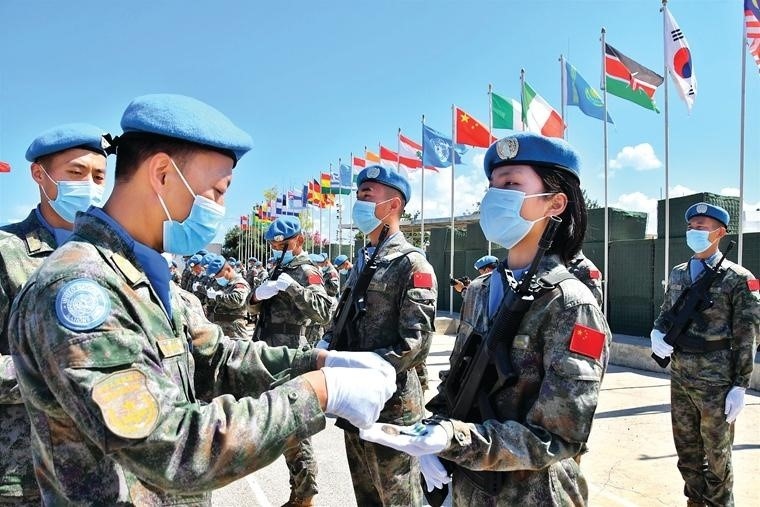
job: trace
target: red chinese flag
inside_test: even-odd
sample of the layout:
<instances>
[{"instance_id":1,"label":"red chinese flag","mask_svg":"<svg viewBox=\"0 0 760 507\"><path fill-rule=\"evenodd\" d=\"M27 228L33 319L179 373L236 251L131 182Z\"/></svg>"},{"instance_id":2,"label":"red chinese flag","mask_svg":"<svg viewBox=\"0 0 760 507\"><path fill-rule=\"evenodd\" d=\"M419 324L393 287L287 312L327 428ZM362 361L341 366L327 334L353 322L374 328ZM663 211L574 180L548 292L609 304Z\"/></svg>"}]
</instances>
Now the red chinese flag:
<instances>
[{"instance_id":1,"label":"red chinese flag","mask_svg":"<svg viewBox=\"0 0 760 507\"><path fill-rule=\"evenodd\" d=\"M11 167L9 163L1 161L0 162L0 173L7 173L11 171Z\"/></svg>"},{"instance_id":2,"label":"red chinese flag","mask_svg":"<svg viewBox=\"0 0 760 507\"><path fill-rule=\"evenodd\" d=\"M322 285L323 283L322 277L318 274L314 273L308 276L308 281L309 285Z\"/></svg>"},{"instance_id":3,"label":"red chinese flag","mask_svg":"<svg viewBox=\"0 0 760 507\"><path fill-rule=\"evenodd\" d=\"M464 111L457 107L455 108L456 120L456 136L455 143L487 148L497 139L490 134L487 127Z\"/></svg>"},{"instance_id":4,"label":"red chinese flag","mask_svg":"<svg viewBox=\"0 0 760 507\"><path fill-rule=\"evenodd\" d=\"M747 285L749 290L752 291L756 291L760 290L760 280L756 279L752 279L747 281Z\"/></svg>"},{"instance_id":5,"label":"red chinese flag","mask_svg":"<svg viewBox=\"0 0 760 507\"><path fill-rule=\"evenodd\" d=\"M574 327L570 341L569 350L576 353L598 360L600 359L606 341L606 337L605 333L589 327L576 323Z\"/></svg>"},{"instance_id":6,"label":"red chinese flag","mask_svg":"<svg viewBox=\"0 0 760 507\"><path fill-rule=\"evenodd\" d=\"M420 288L431 289L433 285L432 278L432 273L427 273L418 272L413 274L413 288Z\"/></svg>"}]
</instances>

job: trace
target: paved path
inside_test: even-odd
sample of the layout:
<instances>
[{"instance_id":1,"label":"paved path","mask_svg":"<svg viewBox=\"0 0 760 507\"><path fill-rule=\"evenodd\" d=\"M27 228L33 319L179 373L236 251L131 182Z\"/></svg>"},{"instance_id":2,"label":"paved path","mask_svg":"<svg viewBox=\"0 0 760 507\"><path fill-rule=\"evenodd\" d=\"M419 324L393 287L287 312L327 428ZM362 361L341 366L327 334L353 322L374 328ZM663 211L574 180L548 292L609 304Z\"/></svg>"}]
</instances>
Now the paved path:
<instances>
[{"instance_id":1,"label":"paved path","mask_svg":"<svg viewBox=\"0 0 760 507\"><path fill-rule=\"evenodd\" d=\"M681 479L676 467L676 459L670 426L668 376L626 368L611 366L604 380L601 397L589 443L590 452L583 458L582 467L590 484L590 504L596 506L626 507L630 506L685 505ZM758 505L757 493L753 486L760 474L760 397L757 392L749 392L747 406L737 422L734 456L736 506L740 507ZM341 433L329 420L327 429L314 437L313 442L320 469L318 477L321 493L317 497L317 505L347 507L355 505ZM285 461L281 458L269 466L214 493L213 505L217 507L238 506L281 506L290 495ZM453 336L436 335L428 360L431 379L437 379L437 372L448 365L448 358L453 342Z\"/></svg>"}]
</instances>

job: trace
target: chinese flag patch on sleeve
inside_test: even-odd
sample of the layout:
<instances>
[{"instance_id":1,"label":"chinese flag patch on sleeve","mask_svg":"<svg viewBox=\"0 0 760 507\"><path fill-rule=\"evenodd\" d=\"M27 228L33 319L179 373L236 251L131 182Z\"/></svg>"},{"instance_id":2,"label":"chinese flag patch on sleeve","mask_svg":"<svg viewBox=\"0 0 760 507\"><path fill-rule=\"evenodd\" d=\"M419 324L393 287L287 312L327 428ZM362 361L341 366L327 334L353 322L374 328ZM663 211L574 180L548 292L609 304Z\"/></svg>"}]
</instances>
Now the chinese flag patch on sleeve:
<instances>
[{"instance_id":1,"label":"chinese flag patch on sleeve","mask_svg":"<svg viewBox=\"0 0 760 507\"><path fill-rule=\"evenodd\" d=\"M590 271L589 269L589 275L592 280L597 280L601 279L601 273L600 271L595 269L591 269Z\"/></svg>"},{"instance_id":2,"label":"chinese flag patch on sleeve","mask_svg":"<svg viewBox=\"0 0 760 507\"><path fill-rule=\"evenodd\" d=\"M752 291L756 291L760 290L760 280L756 279L752 279L747 281L747 285L749 290Z\"/></svg>"},{"instance_id":3,"label":"chinese flag patch on sleeve","mask_svg":"<svg viewBox=\"0 0 760 507\"><path fill-rule=\"evenodd\" d=\"M432 274L430 273L417 272L413 274L413 288L420 288L431 289L433 285Z\"/></svg>"},{"instance_id":4,"label":"chinese flag patch on sleeve","mask_svg":"<svg viewBox=\"0 0 760 507\"><path fill-rule=\"evenodd\" d=\"M605 333L589 327L576 323L573 329L570 341L569 350L576 353L599 360L603 351L606 339Z\"/></svg>"},{"instance_id":5,"label":"chinese flag patch on sleeve","mask_svg":"<svg viewBox=\"0 0 760 507\"><path fill-rule=\"evenodd\" d=\"M308 281L309 285L322 285L323 283L322 277L318 274L314 273L308 276Z\"/></svg>"}]
</instances>

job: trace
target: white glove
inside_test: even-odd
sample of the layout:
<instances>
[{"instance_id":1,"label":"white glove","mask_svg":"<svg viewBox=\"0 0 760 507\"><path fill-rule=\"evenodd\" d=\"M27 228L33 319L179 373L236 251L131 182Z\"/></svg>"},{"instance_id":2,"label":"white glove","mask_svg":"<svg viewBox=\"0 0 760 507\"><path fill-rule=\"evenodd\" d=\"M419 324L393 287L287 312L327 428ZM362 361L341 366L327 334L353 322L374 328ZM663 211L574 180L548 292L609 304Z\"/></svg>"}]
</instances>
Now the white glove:
<instances>
[{"instance_id":1,"label":"white glove","mask_svg":"<svg viewBox=\"0 0 760 507\"><path fill-rule=\"evenodd\" d=\"M218 294L214 289L210 288L209 287L206 294L209 299L214 300L215 300Z\"/></svg>"},{"instance_id":2,"label":"white glove","mask_svg":"<svg viewBox=\"0 0 760 507\"><path fill-rule=\"evenodd\" d=\"M391 380L383 372L370 369L342 368L321 368L326 380L327 394L326 413L343 418L358 428L370 427L378 418L386 402L396 390L395 376Z\"/></svg>"},{"instance_id":3,"label":"white glove","mask_svg":"<svg viewBox=\"0 0 760 507\"><path fill-rule=\"evenodd\" d=\"M276 286L279 291L283 291L287 290L290 285L297 284L295 280L286 273L281 273L276 281L272 282Z\"/></svg>"},{"instance_id":4,"label":"white glove","mask_svg":"<svg viewBox=\"0 0 760 507\"><path fill-rule=\"evenodd\" d=\"M376 353L372 352L356 352L334 351L329 351L325 359L325 367L331 367L354 368L367 368L380 371L395 381L396 375L395 369L389 363Z\"/></svg>"},{"instance_id":5,"label":"white glove","mask_svg":"<svg viewBox=\"0 0 760 507\"><path fill-rule=\"evenodd\" d=\"M745 393L746 389L742 387L734 386L726 396L724 413L726 414L726 421L729 423L733 423L741 412L745 405Z\"/></svg>"},{"instance_id":6,"label":"white glove","mask_svg":"<svg viewBox=\"0 0 760 507\"><path fill-rule=\"evenodd\" d=\"M446 449L449 443L449 437L444 428L437 424L424 424L420 422L411 426L401 426L384 423L375 423L370 428L360 430L360 437L365 440L387 446L414 456L419 456L427 454L436 454Z\"/></svg>"},{"instance_id":7,"label":"white glove","mask_svg":"<svg viewBox=\"0 0 760 507\"><path fill-rule=\"evenodd\" d=\"M435 489L443 489L444 485L450 483L452 478L437 456L432 454L427 454L419 456L420 467L428 492L431 492Z\"/></svg>"},{"instance_id":8,"label":"white glove","mask_svg":"<svg viewBox=\"0 0 760 507\"><path fill-rule=\"evenodd\" d=\"M315 346L316 349L327 350L329 349L330 342L327 341L321 338Z\"/></svg>"},{"instance_id":9,"label":"white glove","mask_svg":"<svg viewBox=\"0 0 760 507\"><path fill-rule=\"evenodd\" d=\"M651 348L653 353L658 356L664 359L670 356L673 352L673 347L664 341L665 334L660 331L656 329L652 329L650 334L651 342Z\"/></svg>"},{"instance_id":10,"label":"white glove","mask_svg":"<svg viewBox=\"0 0 760 507\"><path fill-rule=\"evenodd\" d=\"M197 291L199 286L199 282L194 282L192 285L192 291Z\"/></svg>"},{"instance_id":11,"label":"white glove","mask_svg":"<svg viewBox=\"0 0 760 507\"><path fill-rule=\"evenodd\" d=\"M268 281L258 287L255 292L255 298L260 301L271 298L279 292L279 290L276 285L276 282Z\"/></svg>"}]
</instances>

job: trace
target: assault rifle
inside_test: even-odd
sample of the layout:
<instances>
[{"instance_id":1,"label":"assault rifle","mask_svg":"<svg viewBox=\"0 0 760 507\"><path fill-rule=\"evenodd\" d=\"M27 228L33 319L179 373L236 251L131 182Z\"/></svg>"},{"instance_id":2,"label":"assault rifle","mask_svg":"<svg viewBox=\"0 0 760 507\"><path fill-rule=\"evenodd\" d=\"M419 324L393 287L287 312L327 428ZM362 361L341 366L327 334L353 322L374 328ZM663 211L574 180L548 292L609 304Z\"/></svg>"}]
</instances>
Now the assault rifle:
<instances>
[{"instance_id":1,"label":"assault rifle","mask_svg":"<svg viewBox=\"0 0 760 507\"><path fill-rule=\"evenodd\" d=\"M562 219L552 216L539 241L537 253L527 271L515 287L509 288L486 335L482 336L476 332L471 333L465 342L462 353L451 369L443 387L449 416L454 419L471 422L482 422L496 417L491 397L504 387L513 385L519 380L510 357L514 339L523 318L536 298L554 287L534 278L545 253L549 250ZM461 470L475 486L490 495L497 495L503 484L503 472L478 472L462 468ZM435 490L429 494L425 488L426 497L431 506L439 507L446 497L448 489L445 485L443 491ZM451 471L453 463L443 460L444 465ZM500 276L498 271L491 276Z\"/></svg>"},{"instance_id":2,"label":"assault rifle","mask_svg":"<svg viewBox=\"0 0 760 507\"><path fill-rule=\"evenodd\" d=\"M730 241L725 251L715 267L710 267L705 262L705 271L699 279L684 290L671 308L663 314L661 321L665 330L664 341L675 348L682 346L697 349L704 348L704 340L692 338L685 334L690 325L695 321L703 324L703 317L701 313L713 306L714 301L710 295L709 289L717 279L722 279L727 271L719 269L728 253L735 247L735 241ZM662 358L652 352L651 356L661 368L667 367L670 362L670 357Z\"/></svg>"},{"instance_id":3,"label":"assault rifle","mask_svg":"<svg viewBox=\"0 0 760 507\"><path fill-rule=\"evenodd\" d=\"M375 249L371 257L366 263L353 286L346 286L343 290L335 313L334 324L329 350L350 350L355 343L353 323L358 317L366 312L365 296L369 285L377 269L377 255L389 232L389 225L385 224L382 229Z\"/></svg>"}]
</instances>

